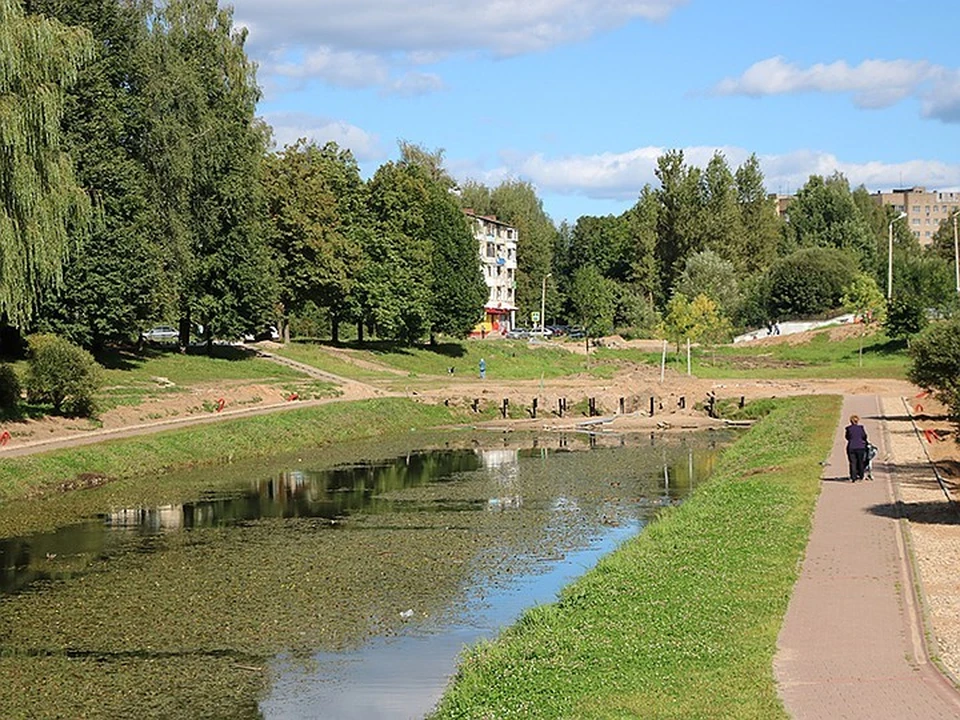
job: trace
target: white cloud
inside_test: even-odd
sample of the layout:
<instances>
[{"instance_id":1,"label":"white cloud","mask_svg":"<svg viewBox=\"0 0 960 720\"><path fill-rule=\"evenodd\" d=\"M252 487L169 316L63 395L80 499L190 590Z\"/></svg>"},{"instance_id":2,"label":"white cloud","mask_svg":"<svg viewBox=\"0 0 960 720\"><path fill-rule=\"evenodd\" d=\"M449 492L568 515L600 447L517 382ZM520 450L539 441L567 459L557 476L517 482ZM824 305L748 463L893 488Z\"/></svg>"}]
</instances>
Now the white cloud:
<instances>
[{"instance_id":1,"label":"white cloud","mask_svg":"<svg viewBox=\"0 0 960 720\"><path fill-rule=\"evenodd\" d=\"M331 141L336 142L341 148L350 149L358 162L373 161L377 162L384 161L387 155L378 137L343 121L332 120L303 113L278 112L265 114L264 120L273 127L275 144L279 148L292 144L302 137L321 145Z\"/></svg>"},{"instance_id":2,"label":"white cloud","mask_svg":"<svg viewBox=\"0 0 960 720\"><path fill-rule=\"evenodd\" d=\"M499 167L491 169L470 168L464 164L450 166L460 180L471 178L494 184L505 178L519 178L533 183L540 191L630 203L636 199L645 184L657 185L655 173L657 159L670 148L647 146L620 153L571 156L552 159L539 154L504 154ZM792 193L804 185L812 174L826 176L838 171L843 173L853 188L862 184L872 191L904 185L922 185L932 189L945 189L960 185L960 165L937 161L917 160L898 163L843 161L832 154L820 151L800 150L782 154L758 155L768 192ZM722 152L733 171L749 157L749 150L735 147L696 146L683 148L685 162L703 169L716 151Z\"/></svg>"},{"instance_id":3,"label":"white cloud","mask_svg":"<svg viewBox=\"0 0 960 720\"><path fill-rule=\"evenodd\" d=\"M745 95L754 97L809 92L838 93L851 93L857 107L874 109L888 107L910 97L920 98L924 116L948 122L960 122L960 71L922 61L896 60L866 60L854 67L841 60L828 64L815 64L805 69L778 56L757 62L736 78L726 78L715 86L714 92L724 95Z\"/></svg>"},{"instance_id":4,"label":"white cloud","mask_svg":"<svg viewBox=\"0 0 960 720\"><path fill-rule=\"evenodd\" d=\"M637 19L660 21L689 0L528 0L522 3L505 0L329 0L234 0L236 25L249 29L248 47L265 72L279 72L290 77L317 77L334 84L351 86L376 85L390 89L397 85L396 79L383 77L388 68L400 68L402 87L414 82L405 76L407 67L434 63L447 54L477 52L508 56L540 51L569 42L578 41ZM420 87L435 90L435 82Z\"/></svg>"}]
</instances>

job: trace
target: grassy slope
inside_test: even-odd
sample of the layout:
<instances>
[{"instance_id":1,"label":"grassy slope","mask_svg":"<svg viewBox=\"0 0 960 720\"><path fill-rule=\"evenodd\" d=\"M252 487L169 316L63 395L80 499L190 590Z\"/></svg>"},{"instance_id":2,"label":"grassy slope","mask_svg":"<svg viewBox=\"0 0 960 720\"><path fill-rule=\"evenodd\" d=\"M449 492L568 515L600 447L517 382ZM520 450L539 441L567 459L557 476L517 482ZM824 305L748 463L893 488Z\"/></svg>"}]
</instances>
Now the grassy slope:
<instances>
[{"instance_id":1,"label":"grassy slope","mask_svg":"<svg viewBox=\"0 0 960 720\"><path fill-rule=\"evenodd\" d=\"M576 354L550 344L530 344L524 341L500 340L440 343L434 347L423 345L408 347L390 343L369 343L348 348L358 359L365 360L406 373L407 378L430 376L449 377L449 369L453 367L455 376L477 376L480 358L485 359L488 380L527 380L558 377L586 372L598 377L611 377L616 369L616 358L602 362ZM395 380L403 377L390 372L378 372L357 366L341 360L325 350L323 344L305 343L293 343L275 352L292 359L307 363L326 371L360 380L384 379Z\"/></svg>"},{"instance_id":2,"label":"grassy slope","mask_svg":"<svg viewBox=\"0 0 960 720\"><path fill-rule=\"evenodd\" d=\"M787 400L726 452L713 479L678 509L673 509L563 592L558 603L533 609L496 641L478 646L467 655L437 714L436 718L763 718L786 717L776 694L771 668L777 638L809 532L811 514L819 488L820 463L829 450L839 408L838 397L810 397Z\"/></svg>"},{"instance_id":3,"label":"grassy slope","mask_svg":"<svg viewBox=\"0 0 960 720\"><path fill-rule=\"evenodd\" d=\"M831 342L828 330L816 334L810 342L800 345L785 343L760 347L740 346L724 346L710 349L698 348L692 352L692 370L694 375L703 378L754 378L779 379L802 378L904 378L908 360L906 350L902 345L890 341L880 333L864 338L861 366L860 341L856 338ZM628 350L602 350L597 353L598 358L615 358L660 365L661 355ZM686 350L676 353L672 347L668 359L668 366L682 372L686 372Z\"/></svg>"},{"instance_id":4,"label":"grassy slope","mask_svg":"<svg viewBox=\"0 0 960 720\"><path fill-rule=\"evenodd\" d=\"M450 408L415 403L405 399L391 398L348 403L338 403L222 422L41 454L5 459L0 465L0 500L19 498L73 479L82 473L91 473L116 479L159 474L167 469L273 455L302 448L321 446L342 440L369 437L456 422L459 418Z\"/></svg>"}]
</instances>

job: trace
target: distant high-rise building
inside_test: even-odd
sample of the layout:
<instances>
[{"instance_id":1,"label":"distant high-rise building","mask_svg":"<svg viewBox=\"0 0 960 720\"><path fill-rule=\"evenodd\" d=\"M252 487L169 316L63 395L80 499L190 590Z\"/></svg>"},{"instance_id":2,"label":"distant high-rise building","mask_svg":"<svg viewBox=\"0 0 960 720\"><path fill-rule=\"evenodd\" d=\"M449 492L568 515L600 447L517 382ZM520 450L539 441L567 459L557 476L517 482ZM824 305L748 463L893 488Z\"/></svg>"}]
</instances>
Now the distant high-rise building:
<instances>
[{"instance_id":1,"label":"distant high-rise building","mask_svg":"<svg viewBox=\"0 0 960 720\"><path fill-rule=\"evenodd\" d=\"M929 191L924 187L894 189L889 192L876 192L873 196L878 204L890 206L897 212L904 212L906 216L903 221L924 246L929 244L943 220L949 220L960 207L960 192L947 192Z\"/></svg>"},{"instance_id":2,"label":"distant high-rise building","mask_svg":"<svg viewBox=\"0 0 960 720\"><path fill-rule=\"evenodd\" d=\"M489 296L485 305L484 316L480 324L475 328L475 334L498 332L504 333L515 326L516 300L517 249L518 233L516 229L492 216L481 216L469 208L463 211L472 222L474 237L478 240L480 262L484 280L489 290Z\"/></svg>"}]
</instances>

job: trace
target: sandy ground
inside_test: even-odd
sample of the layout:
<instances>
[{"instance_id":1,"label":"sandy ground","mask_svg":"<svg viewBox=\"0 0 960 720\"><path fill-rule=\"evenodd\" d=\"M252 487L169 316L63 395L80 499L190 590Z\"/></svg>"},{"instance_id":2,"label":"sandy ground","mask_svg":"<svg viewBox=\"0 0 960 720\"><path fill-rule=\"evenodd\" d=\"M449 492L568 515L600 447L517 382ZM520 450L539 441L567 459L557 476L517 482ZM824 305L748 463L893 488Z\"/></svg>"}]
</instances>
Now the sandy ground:
<instances>
[{"instance_id":1,"label":"sandy ground","mask_svg":"<svg viewBox=\"0 0 960 720\"><path fill-rule=\"evenodd\" d=\"M584 375L554 380L501 383L492 379L439 378L422 389L399 394L383 386L346 380L273 356L277 361L298 367L315 378L339 381L340 396L305 400L287 396L276 386L233 382L194 386L187 392L159 396L135 407L118 407L102 414L98 422L50 418L5 424L0 430L11 435L0 443L0 456L12 456L243 415L276 412L303 405L405 394L419 401L469 406L475 401L499 407L506 398L515 412L520 407L523 419L489 421L478 425L494 428L529 429L587 429L599 432L699 429L723 424L706 416L701 407L710 393L735 400L813 394L870 394L884 397L890 455L887 462L894 464L932 636L930 653L955 677L960 677L960 583L956 570L960 565L960 514L946 499L960 500L960 446L943 408L905 381L877 380L703 380L667 369L661 381L659 368L633 366L608 381ZM570 407L591 398L595 400L599 417L589 418L580 413L558 414L558 400L565 399ZM661 341L627 341L615 335L600 341L607 347L637 347L653 351L662 348ZM747 345L805 342L807 333L754 340ZM859 326L840 326L830 331L838 338L861 332ZM339 358L369 368L375 364L341 351ZM586 352L584 344L569 343L570 351ZM533 398L539 400L537 418L532 417ZM262 344L260 349L269 355L271 344ZM651 397L655 406L653 416L649 413Z\"/></svg>"}]
</instances>

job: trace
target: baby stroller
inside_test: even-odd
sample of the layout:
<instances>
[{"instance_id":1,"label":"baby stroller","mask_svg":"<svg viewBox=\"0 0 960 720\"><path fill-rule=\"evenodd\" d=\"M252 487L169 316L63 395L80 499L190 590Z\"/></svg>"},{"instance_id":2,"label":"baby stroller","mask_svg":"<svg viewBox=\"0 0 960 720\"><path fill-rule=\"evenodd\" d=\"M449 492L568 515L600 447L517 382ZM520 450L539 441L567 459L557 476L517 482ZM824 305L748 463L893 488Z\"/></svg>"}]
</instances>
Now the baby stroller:
<instances>
[{"instance_id":1,"label":"baby stroller","mask_svg":"<svg viewBox=\"0 0 960 720\"><path fill-rule=\"evenodd\" d=\"M868 442L867 444L866 463L866 471L865 475L868 480L873 480L872 469L873 461L878 453L878 447Z\"/></svg>"}]
</instances>

